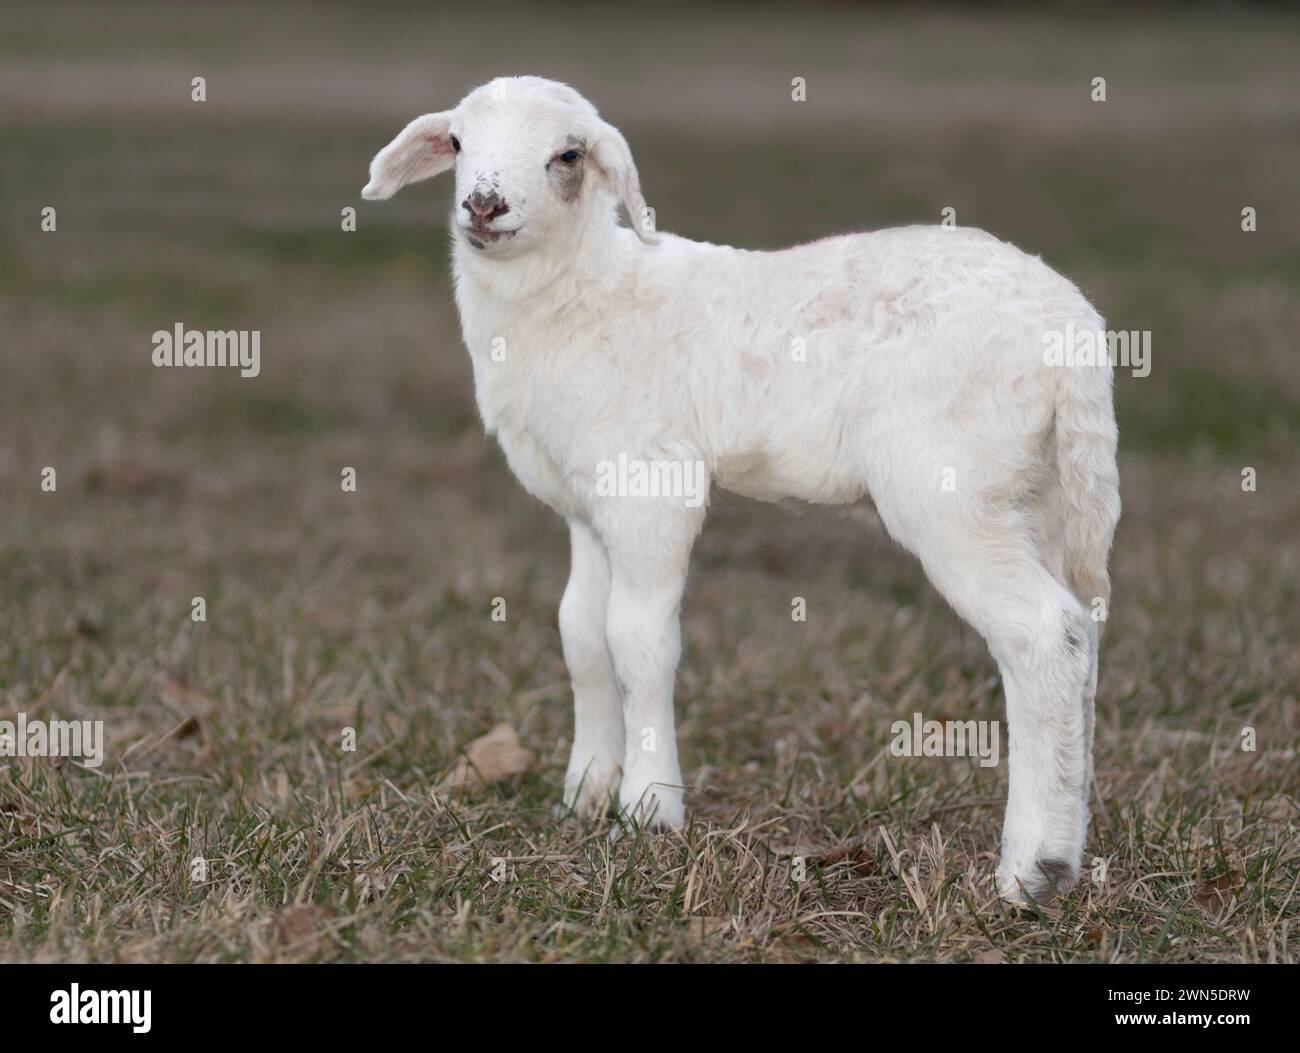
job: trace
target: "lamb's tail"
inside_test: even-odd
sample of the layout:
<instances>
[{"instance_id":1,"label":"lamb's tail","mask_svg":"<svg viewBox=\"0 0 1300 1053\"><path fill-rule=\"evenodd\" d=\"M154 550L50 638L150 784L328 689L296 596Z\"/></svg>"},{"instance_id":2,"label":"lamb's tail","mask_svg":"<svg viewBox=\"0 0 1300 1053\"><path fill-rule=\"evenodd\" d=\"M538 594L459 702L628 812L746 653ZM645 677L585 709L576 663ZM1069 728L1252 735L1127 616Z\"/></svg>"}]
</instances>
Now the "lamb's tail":
<instances>
[{"instance_id":1,"label":"lamb's tail","mask_svg":"<svg viewBox=\"0 0 1300 1053\"><path fill-rule=\"evenodd\" d=\"M1065 571L1068 585L1083 605L1095 611L1100 600L1102 622L1107 617L1110 599L1108 557L1120 512L1119 478L1116 457L1118 435L1113 406L1113 370L1105 342L1098 349L1098 365L1064 365L1056 395L1056 449L1058 478L1063 502ZM1094 314L1085 325L1099 335L1105 324Z\"/></svg>"}]
</instances>

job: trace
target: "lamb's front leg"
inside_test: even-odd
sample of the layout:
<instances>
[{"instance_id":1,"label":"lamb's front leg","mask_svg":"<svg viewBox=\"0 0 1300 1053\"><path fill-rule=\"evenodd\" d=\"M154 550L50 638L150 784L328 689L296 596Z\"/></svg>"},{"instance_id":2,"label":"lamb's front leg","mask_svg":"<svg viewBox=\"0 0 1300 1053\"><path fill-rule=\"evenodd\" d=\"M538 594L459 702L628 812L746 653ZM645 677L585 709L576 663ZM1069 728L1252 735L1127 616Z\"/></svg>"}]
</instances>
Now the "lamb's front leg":
<instances>
[{"instance_id":1,"label":"lamb's front leg","mask_svg":"<svg viewBox=\"0 0 1300 1053\"><path fill-rule=\"evenodd\" d=\"M606 624L610 585L609 560L603 545L591 528L577 520L570 522L571 546L571 574L558 612L564 654L573 687L575 723L574 738L564 782L564 805L585 816L602 812L617 789L619 770L624 754L624 732L622 706L606 636Z\"/></svg>"},{"instance_id":2,"label":"lamb's front leg","mask_svg":"<svg viewBox=\"0 0 1300 1053\"><path fill-rule=\"evenodd\" d=\"M607 636L622 697L626 739L619 802L624 814L643 824L678 827L684 823L683 783L678 761L673 702L675 675L680 653L680 608L691 544L698 529L698 518L682 516L648 530L629 531L606 539L610 551L612 579L607 625Z\"/></svg>"}]
</instances>

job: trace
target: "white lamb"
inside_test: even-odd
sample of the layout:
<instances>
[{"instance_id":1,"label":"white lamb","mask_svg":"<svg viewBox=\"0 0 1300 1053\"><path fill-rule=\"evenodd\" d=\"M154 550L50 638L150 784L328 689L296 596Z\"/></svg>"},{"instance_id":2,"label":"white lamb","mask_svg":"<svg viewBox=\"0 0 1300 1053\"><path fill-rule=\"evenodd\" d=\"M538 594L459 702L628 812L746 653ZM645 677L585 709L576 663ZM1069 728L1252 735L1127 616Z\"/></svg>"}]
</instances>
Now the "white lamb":
<instances>
[{"instance_id":1,"label":"white lamb","mask_svg":"<svg viewBox=\"0 0 1300 1053\"><path fill-rule=\"evenodd\" d=\"M692 545L705 517L705 501L608 485L609 465L678 466L678 480L697 467L708 482L754 498L841 505L871 500L892 536L918 557L933 584L986 639L1003 675L1011 749L998 889L1006 898L1047 897L1077 880L1086 835L1100 622L1109 601L1108 554L1120 509L1110 361L1083 368L1049 364L1043 351L1052 334L1101 331L1102 321L1075 286L1032 257L978 230L913 227L836 237L778 252L755 252L655 232L626 139L573 89L542 78L500 78L470 93L455 109L418 117L374 158L363 197L375 200L454 167L456 187L452 221L455 292L482 417L521 483L569 521L573 563L558 617L574 692L575 730L563 802L583 814L604 808L610 796L636 821L677 827L685 820L672 694L680 649L679 609ZM617 225L617 202L625 208L634 229Z\"/></svg>"}]
</instances>

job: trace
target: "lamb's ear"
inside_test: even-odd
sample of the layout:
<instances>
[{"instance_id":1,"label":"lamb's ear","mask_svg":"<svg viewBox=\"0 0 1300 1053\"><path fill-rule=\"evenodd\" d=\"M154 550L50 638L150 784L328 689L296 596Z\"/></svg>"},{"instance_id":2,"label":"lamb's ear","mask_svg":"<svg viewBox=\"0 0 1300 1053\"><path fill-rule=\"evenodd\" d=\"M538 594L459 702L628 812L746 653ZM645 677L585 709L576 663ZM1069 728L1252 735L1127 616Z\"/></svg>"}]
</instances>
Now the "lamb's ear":
<instances>
[{"instance_id":1,"label":"lamb's ear","mask_svg":"<svg viewBox=\"0 0 1300 1053\"><path fill-rule=\"evenodd\" d=\"M376 155L370 166L370 179L360 194L367 200L388 199L406 184L430 178L452 167L455 157L450 134L452 115L450 111L424 115L411 121L393 141Z\"/></svg>"},{"instance_id":2,"label":"lamb's ear","mask_svg":"<svg viewBox=\"0 0 1300 1053\"><path fill-rule=\"evenodd\" d=\"M652 243L658 241L653 210L648 209L640 187L639 176L626 139L617 129L601 121L594 147L590 155L596 167L625 210L633 230L643 242Z\"/></svg>"}]
</instances>

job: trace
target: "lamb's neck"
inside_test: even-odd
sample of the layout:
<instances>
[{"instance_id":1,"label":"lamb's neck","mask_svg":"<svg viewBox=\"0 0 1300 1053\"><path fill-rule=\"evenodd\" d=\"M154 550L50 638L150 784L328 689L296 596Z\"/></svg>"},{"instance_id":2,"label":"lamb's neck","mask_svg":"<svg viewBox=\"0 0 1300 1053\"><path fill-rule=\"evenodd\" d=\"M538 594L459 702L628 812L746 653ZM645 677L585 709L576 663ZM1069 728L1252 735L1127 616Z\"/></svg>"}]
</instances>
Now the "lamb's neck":
<instances>
[{"instance_id":1,"label":"lamb's neck","mask_svg":"<svg viewBox=\"0 0 1300 1053\"><path fill-rule=\"evenodd\" d=\"M591 224L577 237L563 244L535 248L516 257L501 259L484 256L457 237L452 257L458 281L467 293L502 317L509 317L540 308L550 312L593 299L609 298L632 279L634 256L640 245L633 231L611 225Z\"/></svg>"}]
</instances>

